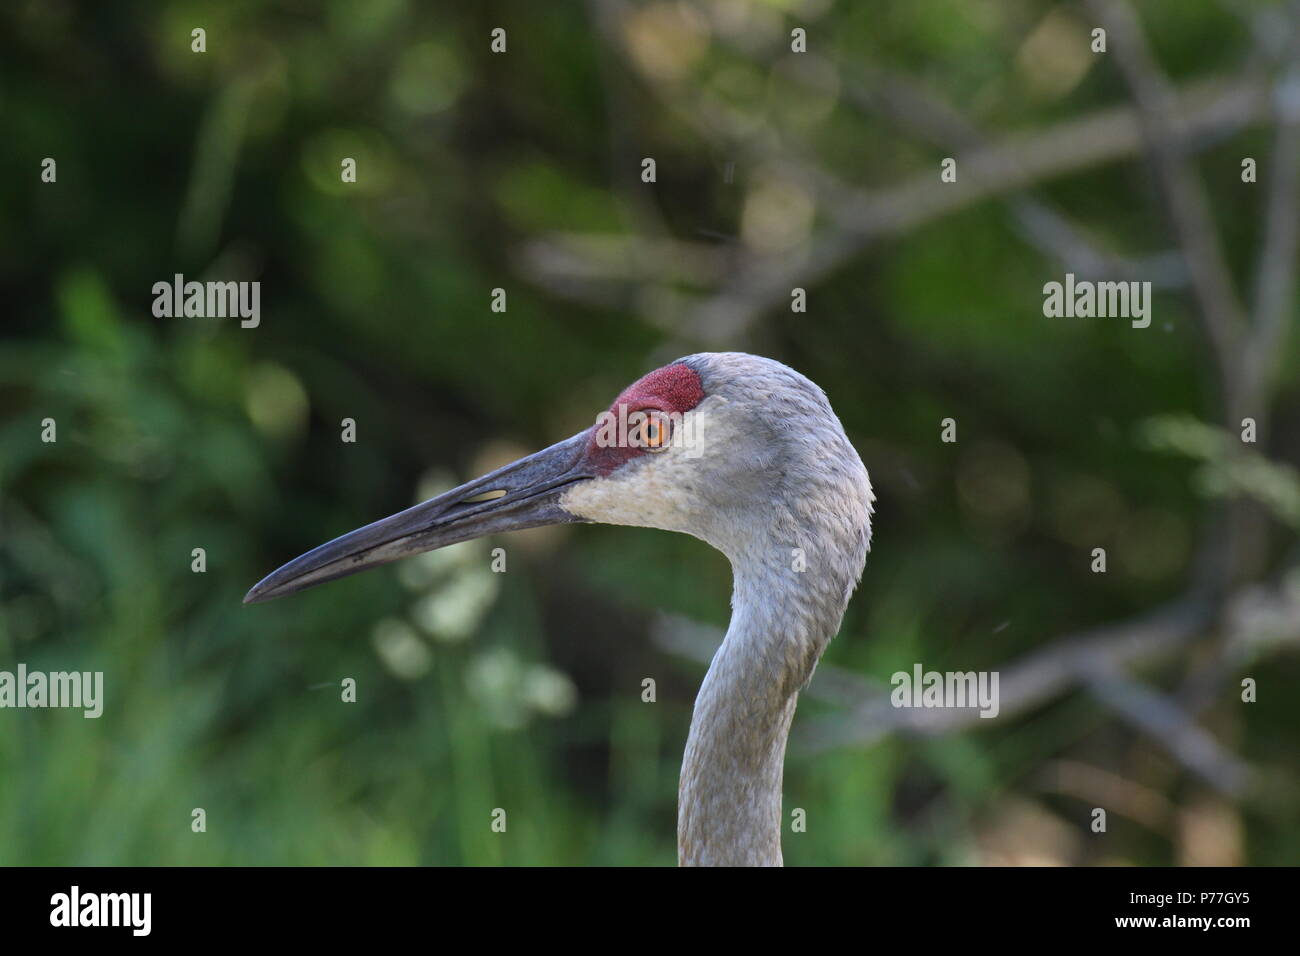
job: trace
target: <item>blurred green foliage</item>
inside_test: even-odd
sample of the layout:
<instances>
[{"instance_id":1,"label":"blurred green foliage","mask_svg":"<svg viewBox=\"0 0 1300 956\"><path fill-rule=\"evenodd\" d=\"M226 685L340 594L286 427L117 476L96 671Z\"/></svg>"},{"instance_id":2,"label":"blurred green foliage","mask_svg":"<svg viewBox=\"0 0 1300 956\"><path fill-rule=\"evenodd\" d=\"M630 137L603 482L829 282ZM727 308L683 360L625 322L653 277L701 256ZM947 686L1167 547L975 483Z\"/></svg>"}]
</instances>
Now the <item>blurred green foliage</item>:
<instances>
[{"instance_id":1,"label":"blurred green foliage","mask_svg":"<svg viewBox=\"0 0 1300 956\"><path fill-rule=\"evenodd\" d=\"M98 721L70 711L0 711L0 864L665 864L673 862L676 774L700 668L651 646L647 626L660 611L725 625L729 579L726 561L695 540L640 529L575 528L470 546L249 609L239 603L247 587L288 558L485 468L573 433L640 373L701 345L695 330L647 321L644 295L690 297L702 283L668 275L650 290L577 303L529 279L520 250L549 233L631 234L646 203L675 238L730 248L763 177L742 163L728 183L722 156L652 93L652 80L597 40L590 4L350 2L16 0L0 8L0 286L6 303L0 370L0 668L104 670L108 705ZM1193 476L1214 401L1193 319L1180 298L1161 294L1146 335L1114 321L1045 322L1040 286L1064 271L1026 246L995 201L879 245L811 289L808 315L777 308L729 344L786 361L824 387L866 462L880 497L874 551L828 663L885 681L894 670L995 668L1072 630L1139 612L1182 590L1208 504ZM909 864L1008 860L1158 863L1186 861L1189 819L1227 820L1227 861L1294 862L1300 852L1295 735L1300 673L1294 656L1273 658L1259 705L1232 708L1233 674L1211 726L1272 780L1275 800L1227 806L1087 696L1073 695L990 729L788 757L785 806L808 809L808 833L785 838L787 862ZM863 3L771 1L730 5L770 29L803 22L836 63L908 70L991 129L1027 129L1122 100L1114 74L1088 68L1066 86L1017 55L1057 5L1046 1ZM707 37L656 47L653 32L689 8L648 2L626 24L683 84L741 105L849 182L882 189L938 156L826 93L814 98ZM1132 164L1114 164L1047 185L1041 191L1120 248L1161 249L1169 243L1150 184ZM1249 38L1220 4L1144 3L1157 52L1177 81L1235 67ZM1131 778L1169 803L1158 825L1116 817L1104 842L1087 833L1089 802L1043 786L1045 769L1069 761ZM262 322L153 318L151 286L176 274L262 281ZM1288 361L1271 442L1252 471L1220 470L1216 494L1265 486L1294 531L1300 436L1294 361ZM1235 174L1242 149L1267 151L1258 130L1212 146L1200 159L1234 264L1244 268L1259 222ZM487 547L509 545L509 573L490 574ZM638 184L639 157L658 158L659 183ZM1112 553L1110 574L1089 573L1093 546ZM939 420L959 417L959 443L938 442ZM509 55L492 56L487 35L507 26ZM339 181L342 156L358 159L357 184ZM356 419L358 443L339 442L340 419ZM645 676L659 681L659 703L640 702ZM57 184L39 182L45 156L57 158ZM508 312L488 310L495 287L508 290ZM510 814L507 835L489 829L496 807ZM207 53L189 50L195 26L207 29ZM835 713L809 700L796 721ZM195 547L206 549L207 573L190 571ZM44 418L56 420L58 442L40 441ZM340 700L346 677L358 683L356 704ZM199 806L208 832L190 832Z\"/></svg>"}]
</instances>

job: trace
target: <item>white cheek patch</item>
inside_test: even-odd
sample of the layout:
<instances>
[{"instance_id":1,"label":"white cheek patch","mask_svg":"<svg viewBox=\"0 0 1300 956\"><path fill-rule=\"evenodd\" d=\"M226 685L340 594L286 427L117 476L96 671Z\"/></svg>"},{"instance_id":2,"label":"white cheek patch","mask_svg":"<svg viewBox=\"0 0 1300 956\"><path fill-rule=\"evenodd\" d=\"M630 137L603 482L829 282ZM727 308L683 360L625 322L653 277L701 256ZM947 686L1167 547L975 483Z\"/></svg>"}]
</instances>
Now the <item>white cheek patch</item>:
<instances>
[{"instance_id":1,"label":"white cheek patch","mask_svg":"<svg viewBox=\"0 0 1300 956\"><path fill-rule=\"evenodd\" d=\"M628 465L609 476L576 483L561 495L559 504L569 512L588 521L609 524L659 528L665 530L679 530L680 516L674 500L677 494L674 483L656 469L653 462L639 467Z\"/></svg>"},{"instance_id":2,"label":"white cheek patch","mask_svg":"<svg viewBox=\"0 0 1300 956\"><path fill-rule=\"evenodd\" d=\"M561 495L559 504L574 515L592 522L653 528L692 533L700 504L688 489L709 470L711 456L727 453L726 426L718 412L728 403L711 396L687 414L696 421L688 423L700 444L692 448L671 446L662 452L646 454L627 463L607 476L576 483Z\"/></svg>"}]
</instances>

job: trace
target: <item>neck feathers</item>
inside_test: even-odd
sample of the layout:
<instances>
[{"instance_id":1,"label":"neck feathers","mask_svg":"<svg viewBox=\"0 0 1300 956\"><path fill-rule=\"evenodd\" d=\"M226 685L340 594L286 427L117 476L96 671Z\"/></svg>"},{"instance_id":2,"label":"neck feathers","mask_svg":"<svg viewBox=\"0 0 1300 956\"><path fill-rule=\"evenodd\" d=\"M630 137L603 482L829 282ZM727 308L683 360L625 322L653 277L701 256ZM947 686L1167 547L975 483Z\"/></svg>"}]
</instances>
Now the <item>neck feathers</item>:
<instances>
[{"instance_id":1,"label":"neck feathers","mask_svg":"<svg viewBox=\"0 0 1300 956\"><path fill-rule=\"evenodd\" d=\"M836 632L861 563L848 576L835 572L845 561L828 564L814 552L770 543L759 552L733 557L734 588L732 622L704 680L696 700L679 785L679 861L684 865L781 865L781 803L784 754L799 691L807 684L825 647Z\"/></svg>"},{"instance_id":2,"label":"neck feathers","mask_svg":"<svg viewBox=\"0 0 1300 956\"><path fill-rule=\"evenodd\" d=\"M707 396L694 412L705 423L709 446L727 453L699 457L697 468L686 474L684 486L705 501L672 527L700 536L729 557L734 572L733 618L696 699L679 786L679 860L686 865L781 865L783 758L798 696L840 623L850 595L862 572L870 539L873 495L868 475L821 389L801 375L779 364L732 353L683 359L700 373ZM761 400L765 414L753 415L754 402Z\"/></svg>"}]
</instances>

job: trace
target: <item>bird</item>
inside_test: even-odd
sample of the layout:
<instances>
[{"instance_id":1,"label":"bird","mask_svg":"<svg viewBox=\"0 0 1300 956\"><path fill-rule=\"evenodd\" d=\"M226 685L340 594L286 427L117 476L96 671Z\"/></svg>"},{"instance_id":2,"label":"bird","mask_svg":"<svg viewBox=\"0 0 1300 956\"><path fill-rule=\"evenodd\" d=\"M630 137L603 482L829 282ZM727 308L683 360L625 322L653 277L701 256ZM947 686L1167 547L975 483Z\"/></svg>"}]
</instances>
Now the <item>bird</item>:
<instances>
[{"instance_id":1,"label":"bird","mask_svg":"<svg viewBox=\"0 0 1300 956\"><path fill-rule=\"evenodd\" d=\"M647 527L694 535L727 556L733 575L730 623L696 694L678 787L678 862L685 866L781 866L783 760L797 701L836 631L862 575L871 542L874 495L867 470L820 386L776 360L740 352L691 354L654 370L627 387L588 429L443 494L330 541L283 565L249 590L245 604L269 600L411 555L490 534L545 525L591 523Z\"/></svg>"}]
</instances>

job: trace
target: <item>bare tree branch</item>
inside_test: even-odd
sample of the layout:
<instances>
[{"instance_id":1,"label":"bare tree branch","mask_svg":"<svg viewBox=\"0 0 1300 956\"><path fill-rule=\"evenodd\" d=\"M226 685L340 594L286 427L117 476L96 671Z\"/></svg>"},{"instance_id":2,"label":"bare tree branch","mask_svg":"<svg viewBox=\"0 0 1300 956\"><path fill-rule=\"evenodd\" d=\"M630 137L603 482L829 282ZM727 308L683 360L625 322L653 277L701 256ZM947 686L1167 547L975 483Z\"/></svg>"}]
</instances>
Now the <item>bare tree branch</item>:
<instances>
[{"instance_id":1,"label":"bare tree branch","mask_svg":"<svg viewBox=\"0 0 1300 956\"><path fill-rule=\"evenodd\" d=\"M1085 687L1135 727L1151 737L1185 767L1222 792L1239 796L1255 783L1250 767L1217 743L1193 718L1222 688L1224 675L1232 675L1252 659L1300 646L1300 570L1294 570L1274 586L1252 585L1241 589L1222 607L1198 596L1185 597L1138 618L1057 638L1044 648L1000 669L998 720L1020 714L1079 687ZM813 719L796 728L795 742L812 753L842 746L868 746L892 734L933 736L991 724L973 708L901 708L893 706L888 687L881 682L822 663L805 693L811 699L851 709L851 715ZM1167 660L1216 630L1222 633L1219 652L1206 664L1216 672L1213 682L1197 681L1183 689L1176 701L1126 676L1133 670ZM665 651L708 664L723 637L718 629L674 617L660 616L651 629L652 642Z\"/></svg>"},{"instance_id":2,"label":"bare tree branch","mask_svg":"<svg viewBox=\"0 0 1300 956\"><path fill-rule=\"evenodd\" d=\"M1155 740L1184 766L1221 793L1235 797L1242 795L1250 786L1253 775L1249 767L1234 755L1229 753L1174 700L1141 683L1113 670L1097 670L1088 677L1088 684L1094 695L1137 729Z\"/></svg>"},{"instance_id":3,"label":"bare tree branch","mask_svg":"<svg viewBox=\"0 0 1300 956\"><path fill-rule=\"evenodd\" d=\"M1164 794L1125 777L1099 767L1073 760L1054 760L1045 765L1036 776L1039 788L1044 791L1057 793L1083 801L1093 807L1105 807L1143 825L1156 832L1165 833L1169 828L1169 822L1176 812L1173 804Z\"/></svg>"},{"instance_id":4,"label":"bare tree branch","mask_svg":"<svg viewBox=\"0 0 1300 956\"><path fill-rule=\"evenodd\" d=\"M1266 220L1262 249L1259 255L1253 291L1253 325L1243 373L1249 401L1264 414L1264 396L1273 378L1284 347L1287 324L1296 307L1297 232L1300 227L1300 57L1300 3L1293 2L1290 6L1292 12L1291 41L1288 47L1287 66L1277 84L1274 94L1276 129L1273 149L1270 158L1270 185L1265 214Z\"/></svg>"},{"instance_id":5,"label":"bare tree branch","mask_svg":"<svg viewBox=\"0 0 1300 956\"><path fill-rule=\"evenodd\" d=\"M834 272L876 239L906 232L980 201L1016 193L1036 183L1135 154L1155 142L1174 157L1270 116L1267 82L1255 76L1190 84L1182 93L1161 85L1170 112L1153 131L1144 111L1121 106L1033 133L1017 134L986 146L978 130L951 107L902 78L878 71L864 83L851 78L843 85L846 98L862 109L885 114L928 140L960 147L961 182L938 187L931 171L890 189L865 191L844 184L814 164L776 156L769 139L755 140L744 127L695 99L685 106L672 92L664 96L669 106L703 135L766 163L778 165L816 190L835 223L797 249L778 256L762 256L739 246L730 257L730 281L686 310L674 307L670 316L651 316L658 324L705 343L719 346L735 340L760 313L784 301L795 286L807 285ZM1184 285L1190 277L1186 264L1167 255L1134 262L1100 251L1058 211L1035 199L1015 195L1009 200L1023 236L1082 275L1140 276L1163 288ZM619 301L612 287L585 290L582 264L535 246L525 254L535 278L564 295L599 302ZM592 0L593 15L605 44L623 44L613 18L626 7L611 0ZM769 51L751 49L733 37L731 47L761 61L773 59ZM800 68L795 75L815 86L826 71ZM1212 270L1196 283L1217 302Z\"/></svg>"},{"instance_id":6,"label":"bare tree branch","mask_svg":"<svg viewBox=\"0 0 1300 956\"><path fill-rule=\"evenodd\" d=\"M1136 261L1098 248L1065 214L1047 202L1026 194L1014 194L1006 200L1021 234L1030 244L1082 277L1150 281L1158 288L1180 288L1187 284L1186 268L1177 253L1167 253ZM844 98L862 111L884 117L932 145L962 152L986 147L989 139L976 125L950 104L906 77L876 69L865 78L850 77L843 81ZM805 53L806 66L793 74L824 89L824 79L834 68L825 61Z\"/></svg>"},{"instance_id":7,"label":"bare tree branch","mask_svg":"<svg viewBox=\"0 0 1300 956\"><path fill-rule=\"evenodd\" d=\"M1185 138L1174 119L1179 108L1176 92L1150 54L1135 14L1125 0L1088 0L1088 6L1103 24L1116 61L1134 97L1147 151L1153 160L1174 229L1187 262L1191 286L1218 364L1228 421L1238 420L1242 412L1241 359L1246 327L1246 313L1236 294L1205 192L1189 161Z\"/></svg>"},{"instance_id":8,"label":"bare tree branch","mask_svg":"<svg viewBox=\"0 0 1300 956\"><path fill-rule=\"evenodd\" d=\"M1025 189L1033 184L1137 154L1143 144L1137 113L1131 107L1118 107L1029 134L1017 134L960 156L961 180L937 189L937 172L929 171L888 189L856 192L855 201L834 208L836 228L813 238L800 253L777 257L743 256L728 284L702 301L679 322L684 329L699 330L707 342L724 343L758 314L786 300L792 288L806 285L836 271L876 240L910 231L984 200ZM1263 121L1269 115L1267 85L1262 79L1252 78L1196 84L1180 95L1170 133L1186 144Z\"/></svg>"}]
</instances>

